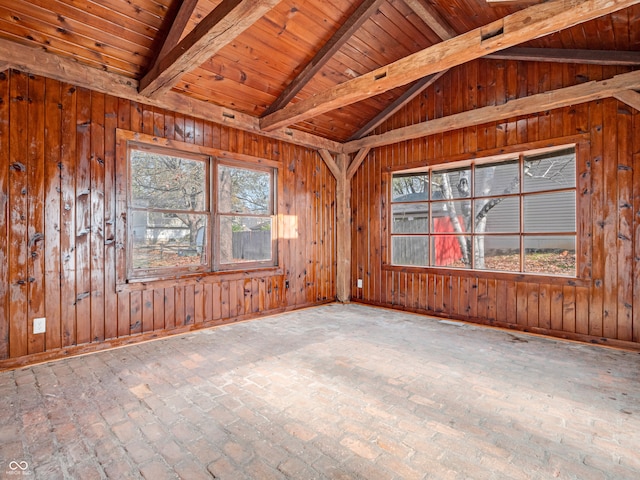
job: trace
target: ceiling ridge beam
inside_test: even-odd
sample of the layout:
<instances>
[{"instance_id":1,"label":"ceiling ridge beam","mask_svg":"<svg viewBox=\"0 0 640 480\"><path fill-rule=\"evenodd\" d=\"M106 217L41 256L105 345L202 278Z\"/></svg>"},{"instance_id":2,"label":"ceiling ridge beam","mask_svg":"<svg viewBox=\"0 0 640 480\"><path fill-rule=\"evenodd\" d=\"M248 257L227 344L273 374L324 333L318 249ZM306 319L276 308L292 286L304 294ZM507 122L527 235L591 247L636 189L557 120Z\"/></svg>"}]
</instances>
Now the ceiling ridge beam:
<instances>
[{"instance_id":1,"label":"ceiling ridge beam","mask_svg":"<svg viewBox=\"0 0 640 480\"><path fill-rule=\"evenodd\" d=\"M421 123L389 131L379 135L372 135L360 140L349 142L343 145L345 153L351 153L367 147L373 148L459 129L517 117L619 95L625 91L640 88L640 69L598 81L592 81L576 85L512 100L498 106L488 106L426 121Z\"/></svg>"},{"instance_id":2,"label":"ceiling ridge beam","mask_svg":"<svg viewBox=\"0 0 640 480\"><path fill-rule=\"evenodd\" d=\"M357 9L323 46L305 66L296 77L282 92L279 96L265 111L262 116L272 113L282 108L290 102L295 96L311 79L335 54L386 0L364 0Z\"/></svg>"},{"instance_id":3,"label":"ceiling ridge beam","mask_svg":"<svg viewBox=\"0 0 640 480\"><path fill-rule=\"evenodd\" d=\"M640 51L597 50L575 49L541 48L511 47L485 56L490 59L564 63L604 65L635 66L640 65Z\"/></svg>"},{"instance_id":4,"label":"ceiling ridge beam","mask_svg":"<svg viewBox=\"0 0 640 480\"><path fill-rule=\"evenodd\" d=\"M159 96L167 92L178 83L182 75L200 66L262 17L281 0L224 0L211 12L186 36L150 69L140 82L140 93L149 96Z\"/></svg>"},{"instance_id":5,"label":"ceiling ridge beam","mask_svg":"<svg viewBox=\"0 0 640 480\"><path fill-rule=\"evenodd\" d=\"M441 40L448 40L458 35L456 31L452 28L436 10L424 0L404 0L405 2Z\"/></svg>"},{"instance_id":6,"label":"ceiling ridge beam","mask_svg":"<svg viewBox=\"0 0 640 480\"><path fill-rule=\"evenodd\" d=\"M262 132L259 127L259 120L255 117L207 102L199 100L174 92L170 92L156 99L139 94L137 80L82 64L74 60L44 51L43 49L24 45L5 39L0 39L0 64L5 63L12 68L35 75L39 75L80 87L147 105L151 105L171 111L210 121L267 137L314 149L324 148L334 152L342 152L342 144L308 133L292 129L286 129L273 132Z\"/></svg>"},{"instance_id":7,"label":"ceiling ridge beam","mask_svg":"<svg viewBox=\"0 0 640 480\"><path fill-rule=\"evenodd\" d=\"M639 0L551 0L519 11L486 25L437 44L356 78L350 80L296 103L290 104L282 109L262 118L260 123L263 130L270 130L294 124L322 114L340 107L358 102L426 76L467 62L497 51L528 41L625 8L640 3Z\"/></svg>"}]
</instances>

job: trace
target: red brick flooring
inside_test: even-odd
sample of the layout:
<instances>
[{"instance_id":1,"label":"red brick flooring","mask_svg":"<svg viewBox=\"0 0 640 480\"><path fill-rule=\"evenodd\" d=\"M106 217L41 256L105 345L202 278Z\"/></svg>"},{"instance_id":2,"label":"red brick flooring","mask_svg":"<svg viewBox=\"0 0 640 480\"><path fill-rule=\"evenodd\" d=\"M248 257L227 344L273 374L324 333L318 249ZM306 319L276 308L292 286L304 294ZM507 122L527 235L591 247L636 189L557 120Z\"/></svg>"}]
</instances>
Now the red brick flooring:
<instances>
[{"instance_id":1,"label":"red brick flooring","mask_svg":"<svg viewBox=\"0 0 640 480\"><path fill-rule=\"evenodd\" d=\"M425 317L363 306L338 304L309 309L12 371L0 373L0 478L75 479L131 478L236 479L640 479L640 354L466 325L446 323Z\"/></svg>"}]
</instances>

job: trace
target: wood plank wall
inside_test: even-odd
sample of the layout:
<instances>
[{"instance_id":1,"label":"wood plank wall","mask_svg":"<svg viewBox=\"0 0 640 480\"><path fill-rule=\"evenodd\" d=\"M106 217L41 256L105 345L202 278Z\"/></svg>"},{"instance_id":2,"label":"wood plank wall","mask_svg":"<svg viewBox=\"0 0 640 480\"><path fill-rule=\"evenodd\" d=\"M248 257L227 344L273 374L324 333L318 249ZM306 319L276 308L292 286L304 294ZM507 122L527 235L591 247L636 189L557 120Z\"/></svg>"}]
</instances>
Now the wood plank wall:
<instances>
[{"instance_id":1,"label":"wood plank wall","mask_svg":"<svg viewBox=\"0 0 640 480\"><path fill-rule=\"evenodd\" d=\"M0 72L0 369L192 329L335 300L335 180L317 152L226 127L16 71ZM279 211L283 228L278 271L256 273L213 274L176 282L159 282L116 291L115 248L119 240L115 222L115 149L117 128L177 140L280 162ZM46 334L33 334L32 319L46 316Z\"/></svg>"},{"instance_id":2,"label":"wood plank wall","mask_svg":"<svg viewBox=\"0 0 640 480\"><path fill-rule=\"evenodd\" d=\"M374 149L354 177L352 185L353 224L352 281L352 298L356 301L581 340L637 347L640 340L640 138L640 113L617 100L609 99L543 112L536 115L481 125ZM388 168L419 162L440 163L445 158L468 158L508 146L547 141L574 135L586 137L586 148L580 150L578 162L579 230L579 268L587 280L579 282L528 280L526 276L477 274L447 270L393 269L383 268L382 261L386 254L384 211L387 206L385 174ZM377 133L482 106L502 104L507 100L592 80L602 80L627 70L614 67L479 60L452 70L379 129ZM357 289L357 278L364 279L363 288Z\"/></svg>"}]
</instances>

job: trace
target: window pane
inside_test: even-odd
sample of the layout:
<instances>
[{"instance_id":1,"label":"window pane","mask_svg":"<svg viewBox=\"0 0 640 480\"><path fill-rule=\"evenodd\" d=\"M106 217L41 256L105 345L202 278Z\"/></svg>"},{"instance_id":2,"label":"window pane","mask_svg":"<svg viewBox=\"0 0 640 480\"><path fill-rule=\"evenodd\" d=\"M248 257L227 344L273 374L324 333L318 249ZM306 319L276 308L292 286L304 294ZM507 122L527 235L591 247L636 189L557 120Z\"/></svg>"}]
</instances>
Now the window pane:
<instances>
[{"instance_id":1,"label":"window pane","mask_svg":"<svg viewBox=\"0 0 640 480\"><path fill-rule=\"evenodd\" d=\"M392 204L392 211L393 218L392 227L392 233L428 233L429 229L429 218L428 209L429 207L427 203L412 204Z\"/></svg>"},{"instance_id":2,"label":"window pane","mask_svg":"<svg viewBox=\"0 0 640 480\"><path fill-rule=\"evenodd\" d=\"M487 232L492 233L517 233L520 229L520 210L518 197L495 197L488 199L476 200L475 205L475 233L482 233Z\"/></svg>"},{"instance_id":3,"label":"window pane","mask_svg":"<svg viewBox=\"0 0 640 480\"><path fill-rule=\"evenodd\" d=\"M524 232L572 232L576 230L576 204L574 191L562 192L534 195L529 195L524 197Z\"/></svg>"},{"instance_id":4,"label":"window pane","mask_svg":"<svg viewBox=\"0 0 640 480\"><path fill-rule=\"evenodd\" d=\"M405 202L428 200L428 173L411 173L409 174L394 174L392 180L392 202Z\"/></svg>"},{"instance_id":5,"label":"window pane","mask_svg":"<svg viewBox=\"0 0 640 480\"><path fill-rule=\"evenodd\" d=\"M431 193L431 198L434 200L458 198L462 198L469 197L471 192L470 176L470 167L466 168L447 170L440 170L432 172Z\"/></svg>"},{"instance_id":6,"label":"window pane","mask_svg":"<svg viewBox=\"0 0 640 480\"><path fill-rule=\"evenodd\" d=\"M519 172L517 159L503 163L477 166L475 170L475 197L483 196L509 194L519 192Z\"/></svg>"},{"instance_id":7,"label":"window pane","mask_svg":"<svg viewBox=\"0 0 640 480\"><path fill-rule=\"evenodd\" d=\"M133 247L132 261L134 269L148 269L168 267L182 267L207 265L207 216L203 214L173 214L139 211L134 211L131 231Z\"/></svg>"},{"instance_id":8,"label":"window pane","mask_svg":"<svg viewBox=\"0 0 640 480\"><path fill-rule=\"evenodd\" d=\"M432 257L431 261L433 266L441 266L465 268L470 268L468 260L468 256L465 256L464 251L470 252L471 240L471 236L443 235L431 235Z\"/></svg>"},{"instance_id":9,"label":"window pane","mask_svg":"<svg viewBox=\"0 0 640 480\"><path fill-rule=\"evenodd\" d=\"M483 236L475 236L475 268L492 270L516 272L520 272L520 240L519 236Z\"/></svg>"},{"instance_id":10,"label":"window pane","mask_svg":"<svg viewBox=\"0 0 640 480\"><path fill-rule=\"evenodd\" d=\"M525 237L524 241L525 255L524 259L525 265L525 272L535 273L576 276L575 236L535 236Z\"/></svg>"},{"instance_id":11,"label":"window pane","mask_svg":"<svg viewBox=\"0 0 640 480\"><path fill-rule=\"evenodd\" d=\"M183 158L155 152L131 149L131 194L133 207L179 210L203 211L207 209L206 166L204 161Z\"/></svg>"},{"instance_id":12,"label":"window pane","mask_svg":"<svg viewBox=\"0 0 640 480\"><path fill-rule=\"evenodd\" d=\"M231 216L221 216L220 221L220 235L219 239L220 257L220 263L224 264L261 261L267 261L272 259L272 219L267 217Z\"/></svg>"},{"instance_id":13,"label":"window pane","mask_svg":"<svg viewBox=\"0 0 640 480\"><path fill-rule=\"evenodd\" d=\"M271 191L272 187L271 176L268 172L235 167L224 165L220 165L218 169L218 211L222 213L271 214Z\"/></svg>"},{"instance_id":14,"label":"window pane","mask_svg":"<svg viewBox=\"0 0 640 480\"><path fill-rule=\"evenodd\" d=\"M462 201L436 202L432 202L433 233L464 233L470 231L471 207L471 200L464 200Z\"/></svg>"},{"instance_id":15,"label":"window pane","mask_svg":"<svg viewBox=\"0 0 640 480\"><path fill-rule=\"evenodd\" d=\"M392 264L397 265L428 266L429 250L429 244L427 236L394 236L392 239Z\"/></svg>"},{"instance_id":16,"label":"window pane","mask_svg":"<svg viewBox=\"0 0 640 480\"><path fill-rule=\"evenodd\" d=\"M575 187L576 181L575 148L558 151L524 157L524 173L523 177L524 185L523 191L528 192Z\"/></svg>"}]
</instances>

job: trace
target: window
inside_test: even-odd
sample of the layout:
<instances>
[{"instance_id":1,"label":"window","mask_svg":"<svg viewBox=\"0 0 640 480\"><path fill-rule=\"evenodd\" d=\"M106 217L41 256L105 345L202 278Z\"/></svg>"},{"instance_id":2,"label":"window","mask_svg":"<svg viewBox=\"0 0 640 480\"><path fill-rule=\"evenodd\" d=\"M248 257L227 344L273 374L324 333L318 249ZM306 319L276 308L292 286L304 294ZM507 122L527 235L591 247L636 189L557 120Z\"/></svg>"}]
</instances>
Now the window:
<instances>
[{"instance_id":1,"label":"window","mask_svg":"<svg viewBox=\"0 0 640 480\"><path fill-rule=\"evenodd\" d=\"M404 266L441 267L576 276L576 174L575 147L559 149L524 153L506 158L477 160L453 167L428 169L423 171L397 172L392 175L390 210L391 264Z\"/></svg>"},{"instance_id":2,"label":"window","mask_svg":"<svg viewBox=\"0 0 640 480\"><path fill-rule=\"evenodd\" d=\"M212 156L159 147L136 142L127 142L128 175L127 192L128 223L127 278L141 278L237 268L246 268L275 265L274 244L274 194L275 168L238 164Z\"/></svg>"}]
</instances>

